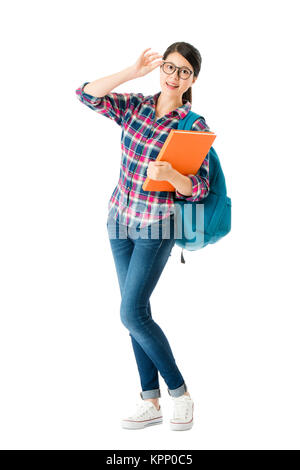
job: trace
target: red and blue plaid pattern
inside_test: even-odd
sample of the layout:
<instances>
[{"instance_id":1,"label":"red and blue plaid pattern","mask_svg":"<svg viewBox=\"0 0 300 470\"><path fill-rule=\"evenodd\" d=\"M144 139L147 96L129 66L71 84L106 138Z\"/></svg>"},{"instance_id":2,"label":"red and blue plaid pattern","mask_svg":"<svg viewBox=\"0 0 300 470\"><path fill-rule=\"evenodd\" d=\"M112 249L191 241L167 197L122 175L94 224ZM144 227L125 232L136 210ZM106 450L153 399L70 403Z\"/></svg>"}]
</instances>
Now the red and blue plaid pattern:
<instances>
[{"instance_id":1,"label":"red and blue plaid pattern","mask_svg":"<svg viewBox=\"0 0 300 470\"><path fill-rule=\"evenodd\" d=\"M177 191L143 191L142 186L147 176L148 163L156 159L171 129L177 129L179 120L184 118L191 108L191 102L185 101L183 105L154 121L156 103L161 92L151 95L145 96L141 93L118 93L112 92L102 97L95 97L83 91L84 86L90 82L84 82L76 91L76 95L79 100L93 110L115 121L122 128L121 141L121 159L119 180L110 198L108 205L109 214L122 225L133 226L139 223L141 228L165 218L175 212L175 198L190 201L200 201L208 195L209 189L209 160L207 155L196 175L188 174L192 181L192 196L185 196ZM204 118L199 118L194 123L192 129L196 131L210 131Z\"/></svg>"}]
</instances>

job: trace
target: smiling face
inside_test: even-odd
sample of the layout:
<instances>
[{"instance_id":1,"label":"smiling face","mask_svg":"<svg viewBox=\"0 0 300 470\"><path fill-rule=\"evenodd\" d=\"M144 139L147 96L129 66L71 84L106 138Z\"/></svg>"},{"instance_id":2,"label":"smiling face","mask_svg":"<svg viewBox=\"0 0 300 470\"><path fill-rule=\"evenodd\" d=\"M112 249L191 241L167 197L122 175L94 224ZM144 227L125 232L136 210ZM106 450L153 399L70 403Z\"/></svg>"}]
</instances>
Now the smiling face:
<instances>
[{"instance_id":1,"label":"smiling face","mask_svg":"<svg viewBox=\"0 0 300 470\"><path fill-rule=\"evenodd\" d=\"M179 78L178 73L178 68L171 74L166 74L161 67L160 70L160 83L163 93L165 93L171 97L176 99L181 100L182 95L190 88L197 78L192 73L188 79ZM175 65L179 67L186 67L193 71L193 67L180 53L176 52L171 52L164 61L167 62L171 62ZM168 84L172 84L177 86L177 88L172 89L166 85Z\"/></svg>"}]
</instances>

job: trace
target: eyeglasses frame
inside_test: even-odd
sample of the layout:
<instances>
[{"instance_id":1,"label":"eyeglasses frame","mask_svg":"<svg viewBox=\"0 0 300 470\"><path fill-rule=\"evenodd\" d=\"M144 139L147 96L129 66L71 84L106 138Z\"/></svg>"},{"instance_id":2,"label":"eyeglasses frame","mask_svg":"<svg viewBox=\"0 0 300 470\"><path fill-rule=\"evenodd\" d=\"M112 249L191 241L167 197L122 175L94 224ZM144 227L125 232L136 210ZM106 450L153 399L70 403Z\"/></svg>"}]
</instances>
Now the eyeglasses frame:
<instances>
[{"instance_id":1,"label":"eyeglasses frame","mask_svg":"<svg viewBox=\"0 0 300 470\"><path fill-rule=\"evenodd\" d=\"M189 79L194 72L191 70L186 66L179 67L177 66L173 63L169 61L163 61L163 65L162 63L160 67L163 71L165 74L170 75L175 72L173 72L169 74L164 71L163 68L164 64L168 63L172 64L175 68L175 70L178 69L178 77L181 79L185 80ZM190 73L189 77L185 78L180 77L180 70L183 69L188 69Z\"/></svg>"}]
</instances>

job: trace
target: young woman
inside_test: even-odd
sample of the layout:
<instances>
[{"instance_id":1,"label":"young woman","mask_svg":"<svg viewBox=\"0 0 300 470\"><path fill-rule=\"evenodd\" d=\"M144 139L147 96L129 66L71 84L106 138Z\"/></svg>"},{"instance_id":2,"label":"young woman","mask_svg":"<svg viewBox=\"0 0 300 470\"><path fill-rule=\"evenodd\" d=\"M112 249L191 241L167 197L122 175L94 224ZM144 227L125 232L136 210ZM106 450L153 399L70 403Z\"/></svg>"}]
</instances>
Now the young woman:
<instances>
[{"instance_id":1,"label":"young woman","mask_svg":"<svg viewBox=\"0 0 300 470\"><path fill-rule=\"evenodd\" d=\"M162 410L159 404L160 391L158 371L166 382L168 391L173 400L174 410L170 424L171 430L186 430L192 428L194 404L182 375L177 365L167 338L162 330L151 316L150 297L163 271L175 243L174 221L175 211L175 198L190 201L199 201L207 196L209 189L209 161L206 157L197 175L182 175L167 162L155 161L171 129L176 129L180 120L191 110L192 88L201 69L201 55L196 48L186 42L177 42L168 47L164 54L142 52L135 64L115 74L90 82L86 82L76 90L77 97L90 108L114 121L122 128L121 147L122 152L119 181L110 198L108 208L107 228L121 294L121 321L129 332L141 382L141 399L135 412L121 421L123 428L139 429L149 425L162 423ZM122 83L148 74L160 65L160 81L161 91L153 95L145 96L141 93L116 93L111 91ZM142 186L147 176L154 180L170 181L176 191L143 191ZM193 124L193 131L209 130L204 118L200 118Z\"/></svg>"}]
</instances>

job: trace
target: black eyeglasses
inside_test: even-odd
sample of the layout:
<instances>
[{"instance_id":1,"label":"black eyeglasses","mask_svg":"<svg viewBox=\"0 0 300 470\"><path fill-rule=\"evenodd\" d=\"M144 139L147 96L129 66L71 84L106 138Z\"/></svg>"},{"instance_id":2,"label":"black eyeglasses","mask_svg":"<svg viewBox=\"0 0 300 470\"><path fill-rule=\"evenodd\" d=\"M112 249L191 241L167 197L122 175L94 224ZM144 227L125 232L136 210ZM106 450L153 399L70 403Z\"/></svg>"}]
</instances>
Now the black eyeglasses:
<instances>
[{"instance_id":1,"label":"black eyeglasses","mask_svg":"<svg viewBox=\"0 0 300 470\"><path fill-rule=\"evenodd\" d=\"M177 68L178 70L178 74L180 78L184 79L184 80L189 78L194 72L192 71L187 67L178 67L171 62L163 62L163 63L161 66L162 70L167 74L171 75Z\"/></svg>"}]
</instances>

